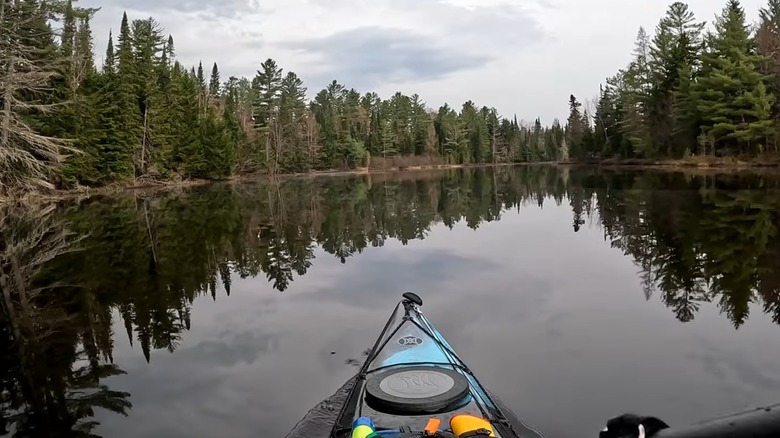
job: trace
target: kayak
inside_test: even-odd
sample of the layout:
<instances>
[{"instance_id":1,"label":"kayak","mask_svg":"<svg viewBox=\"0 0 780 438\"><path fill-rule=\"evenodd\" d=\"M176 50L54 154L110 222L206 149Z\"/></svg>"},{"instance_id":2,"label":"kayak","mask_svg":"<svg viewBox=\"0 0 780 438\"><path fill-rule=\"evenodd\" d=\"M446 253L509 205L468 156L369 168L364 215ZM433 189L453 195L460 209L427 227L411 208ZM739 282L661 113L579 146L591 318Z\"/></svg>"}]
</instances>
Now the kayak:
<instances>
[{"instance_id":1,"label":"kayak","mask_svg":"<svg viewBox=\"0 0 780 438\"><path fill-rule=\"evenodd\" d=\"M405 437L438 436L445 437L486 436L505 438L538 438L543 436L519 420L492 397L437 329L428 321L421 311L422 298L408 291L395 308L357 375L353 386L337 417L331 432L330 438Z\"/></svg>"}]
</instances>

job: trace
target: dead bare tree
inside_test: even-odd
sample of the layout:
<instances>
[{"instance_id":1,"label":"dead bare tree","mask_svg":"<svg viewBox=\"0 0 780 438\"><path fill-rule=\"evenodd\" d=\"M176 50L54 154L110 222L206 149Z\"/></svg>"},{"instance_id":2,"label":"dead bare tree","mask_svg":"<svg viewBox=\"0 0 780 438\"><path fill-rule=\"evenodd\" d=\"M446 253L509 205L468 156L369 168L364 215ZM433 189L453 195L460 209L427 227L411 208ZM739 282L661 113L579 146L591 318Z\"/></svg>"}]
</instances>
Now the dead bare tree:
<instances>
[{"instance_id":1,"label":"dead bare tree","mask_svg":"<svg viewBox=\"0 0 780 438\"><path fill-rule=\"evenodd\" d=\"M59 64L65 60L41 56L41 50L33 44L35 34L23 36L21 30L25 29L29 32L41 11L23 11L19 0L2 0L0 4L0 53L2 61L0 68L0 101L2 105L0 112L0 198L6 197L18 190L32 190L38 188L52 188L51 177L68 153L77 152L64 140L39 134L25 121L24 116L35 114L46 114L54 111L64 103L49 103L47 98L54 92L52 81L57 75Z\"/></svg>"}]
</instances>

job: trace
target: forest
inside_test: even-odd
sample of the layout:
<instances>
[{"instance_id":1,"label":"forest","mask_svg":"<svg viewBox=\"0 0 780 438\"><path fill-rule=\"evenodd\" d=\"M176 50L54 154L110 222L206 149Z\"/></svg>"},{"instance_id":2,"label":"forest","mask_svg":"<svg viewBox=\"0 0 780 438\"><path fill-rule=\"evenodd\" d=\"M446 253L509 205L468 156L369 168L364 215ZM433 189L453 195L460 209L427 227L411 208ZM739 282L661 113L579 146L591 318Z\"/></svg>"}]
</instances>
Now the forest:
<instances>
[{"instance_id":1,"label":"forest","mask_svg":"<svg viewBox=\"0 0 780 438\"><path fill-rule=\"evenodd\" d=\"M286 71L271 58L261 63L254 78L222 77L217 64L186 66L177 60L174 40L154 18L130 19L124 14L117 35L110 35L101 66L96 65L90 21L99 10L77 7L72 0L3 0L0 4L0 52L10 54L0 73L0 100L3 110L0 122L0 195L42 187L65 189L154 181L194 179L222 179L247 173L295 173L327 169L347 169L359 167L394 168L428 164L461 164L523 161L552 161L559 160L564 128L557 121L545 129L539 120L527 125L499 116L496 110L467 101L458 110L446 104L434 112L417 96L397 93L384 100L374 92L362 93L334 80L309 101L303 81L295 72Z\"/></svg>"},{"instance_id":2,"label":"forest","mask_svg":"<svg viewBox=\"0 0 780 438\"><path fill-rule=\"evenodd\" d=\"M651 35L643 28L639 28L631 62L601 85L598 96L588 110L572 95L570 99L570 114L565 127L569 153L573 159L585 160L615 158L673 159L695 156L741 157L766 162L777 158L780 129L780 40L780 0L770 0L759 12L759 23L748 23L745 11L738 0L729 0L721 13L711 25L698 19L685 3L677 2L672 4Z\"/></svg>"},{"instance_id":3,"label":"forest","mask_svg":"<svg viewBox=\"0 0 780 438\"><path fill-rule=\"evenodd\" d=\"M661 300L682 324L695 320L701 306L714 306L738 329L753 315L761 313L780 325L780 212L780 178L751 175L699 176L665 172L605 171L547 166L522 166L407 173L387 173L249 184L216 184L156 195L94 198L67 204L55 211L5 215L0 218L0 271L0 361L0 436L12 427L35 436L96 436L95 408L101 407L126 416L132 407L129 393L109 389L105 383L123 371L113 362L113 349L119 338L127 339L148 362L174 351L198 321L192 311L195 300L204 296L208 301L229 299L234 283L250 278L266 278L269 287L248 293L290 293L291 285L328 256L348 264L366 250L393 240L406 244L426 238L437 228L464 225L474 229L522 211L524 206L565 206L571 213L571 225L561 232L572 235L587 227L598 227L608 245L634 261L646 300ZM56 355L57 361L39 360L44 355Z\"/></svg>"}]
</instances>

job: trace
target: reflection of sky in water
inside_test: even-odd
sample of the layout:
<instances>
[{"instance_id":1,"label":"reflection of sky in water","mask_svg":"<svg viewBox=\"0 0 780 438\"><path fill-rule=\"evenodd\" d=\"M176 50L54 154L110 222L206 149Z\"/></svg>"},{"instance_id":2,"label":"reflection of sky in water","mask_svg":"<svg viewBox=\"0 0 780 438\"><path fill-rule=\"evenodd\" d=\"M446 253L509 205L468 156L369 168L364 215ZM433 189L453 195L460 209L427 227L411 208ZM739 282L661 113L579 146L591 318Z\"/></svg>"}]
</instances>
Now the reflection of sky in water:
<instances>
[{"instance_id":1,"label":"reflection of sky in water","mask_svg":"<svg viewBox=\"0 0 780 438\"><path fill-rule=\"evenodd\" d=\"M475 232L461 223L452 231L441 225L434 226L427 239L403 245L393 240L350 257L344 265L335 257L318 250L311 269L280 294L262 277L243 280L235 276L230 298L219 292L216 302L205 296L198 299L192 309L192 326L173 355L163 350L152 351L151 364L147 365L139 348L131 349L117 317L115 361L128 374L106 382L115 390L131 391L133 407L127 418L111 414L99 415L99 432L107 436L231 437L284 436L310 408L339 388L356 370L343 361L355 357L372 344L402 291L413 290L423 295L425 312L484 383L520 416L552 437L595 436L608 417L627 411L656 415L676 425L777 401L780 378L780 330L757 306L739 330L711 304L704 304L693 322L682 325L657 296L645 302L636 265L602 238L602 231L587 224L576 234L571 229L571 207L548 202L542 210L533 204L505 213L501 221L481 224Z\"/></svg>"}]
</instances>

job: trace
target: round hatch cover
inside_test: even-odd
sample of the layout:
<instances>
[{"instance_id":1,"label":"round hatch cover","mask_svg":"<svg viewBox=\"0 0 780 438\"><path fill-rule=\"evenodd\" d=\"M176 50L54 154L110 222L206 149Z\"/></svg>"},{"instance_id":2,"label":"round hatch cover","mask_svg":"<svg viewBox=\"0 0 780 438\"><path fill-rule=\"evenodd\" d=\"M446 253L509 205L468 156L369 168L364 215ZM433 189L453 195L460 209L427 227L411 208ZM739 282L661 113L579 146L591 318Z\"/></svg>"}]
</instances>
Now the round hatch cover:
<instances>
[{"instance_id":1,"label":"round hatch cover","mask_svg":"<svg viewBox=\"0 0 780 438\"><path fill-rule=\"evenodd\" d=\"M466 379L462 374L445 368L425 367L421 366L389 370L381 372L368 378L366 385L366 401L378 410L415 414L435 413L452 406L461 400L468 392L469 387Z\"/></svg>"}]
</instances>

